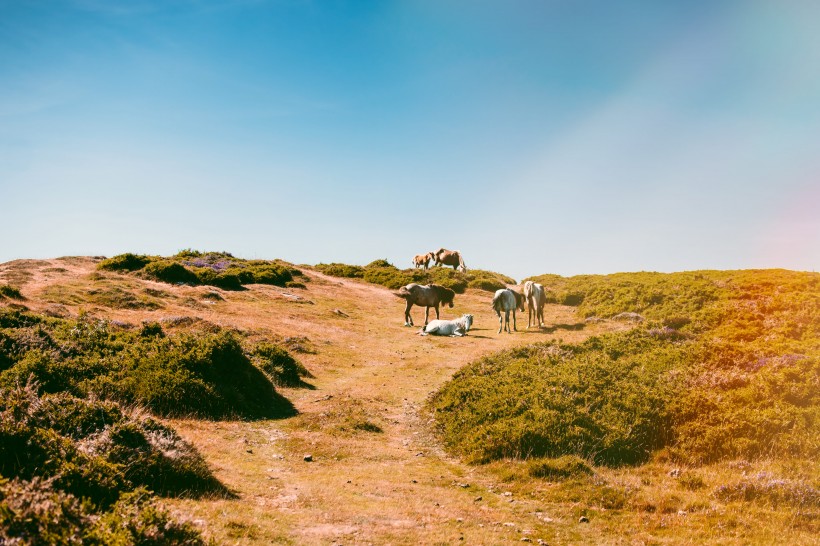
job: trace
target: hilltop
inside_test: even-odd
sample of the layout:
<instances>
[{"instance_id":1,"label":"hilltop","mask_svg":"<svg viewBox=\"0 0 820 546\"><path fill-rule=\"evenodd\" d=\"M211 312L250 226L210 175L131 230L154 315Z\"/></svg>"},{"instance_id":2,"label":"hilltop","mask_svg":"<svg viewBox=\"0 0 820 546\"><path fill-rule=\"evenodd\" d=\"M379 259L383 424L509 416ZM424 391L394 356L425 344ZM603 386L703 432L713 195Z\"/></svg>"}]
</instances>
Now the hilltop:
<instances>
[{"instance_id":1,"label":"hilltop","mask_svg":"<svg viewBox=\"0 0 820 546\"><path fill-rule=\"evenodd\" d=\"M598 293L564 279L538 279L553 290L554 299L546 311L547 329L525 331L526 317L519 316L519 333L497 336L497 320L490 307L492 292L466 282L453 308L442 311L446 319L472 312L476 326L466 338L418 337L416 329L403 327L403 305L387 286L366 281L365 272L335 277L327 267L296 266L281 261L221 264L221 278L176 279L138 273L152 262L154 274L181 273L172 259L158 259L111 270L101 258L72 257L49 260L21 260L0 265L0 285L8 286L0 300L5 312L66 322L45 323L40 329L59 342L59 328L77 324L106 325L107 347L121 339L135 344L159 334L172 349L186 336L205 346L222 335L237 361L263 371L256 382L269 383L285 404L275 416L251 410L198 415L157 404L156 417L198 453L216 484L204 496L163 493L161 505L217 543L244 544L415 543L505 543L522 541L554 543L618 543L627 528L641 541L764 541L774 538L809 543L817 526L816 469L799 457L788 470L781 462L754 458L683 464L671 454L642 457L639 466L608 466L590 457L558 462L541 458L536 466L506 454L485 465L470 465L435 425L436 405L429 402L454 390L453 374L484 358L531 356L532 351L561 351L607 335L626 335L636 324L617 315L629 310L681 334L694 336L709 316L655 313L654 307L627 310L593 307ZM805 502L794 504L795 489L771 486L778 479L804 487ZM402 275L377 262L368 266L375 279ZM512 279L489 274L476 280L490 285ZM752 529L762 514L774 514L768 526ZM94 381L75 386L78 396L97 387ZM226 404L236 408L234 395L225 393ZM800 514L786 522L796 505ZM723 485L729 487L722 495L713 493ZM193 262L202 255L177 258ZM215 265L207 260L191 267Z\"/></svg>"}]
</instances>

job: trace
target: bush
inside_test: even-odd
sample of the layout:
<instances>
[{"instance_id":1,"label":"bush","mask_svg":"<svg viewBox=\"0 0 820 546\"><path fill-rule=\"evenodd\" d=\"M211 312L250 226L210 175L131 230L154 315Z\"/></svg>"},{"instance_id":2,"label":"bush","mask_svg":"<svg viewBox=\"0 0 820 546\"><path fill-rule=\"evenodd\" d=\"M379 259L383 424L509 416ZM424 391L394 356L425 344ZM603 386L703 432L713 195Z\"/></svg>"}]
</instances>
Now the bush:
<instances>
[{"instance_id":1,"label":"bush","mask_svg":"<svg viewBox=\"0 0 820 546\"><path fill-rule=\"evenodd\" d=\"M668 378L678 363L683 349L666 346L639 331L592 338L579 346L556 344L537 344L527 348L509 350L481 360L461 370L431 399L437 421L448 446L475 462L486 462L502 458L556 457L573 455L605 465L635 464L647 460L652 451L666 443L669 417L666 403L680 387Z\"/></svg>"},{"instance_id":2,"label":"bush","mask_svg":"<svg viewBox=\"0 0 820 546\"><path fill-rule=\"evenodd\" d=\"M130 253L124 253L102 261L97 265L98 269L113 271L136 271L141 269L151 262L153 258L143 255L137 255Z\"/></svg>"},{"instance_id":3,"label":"bush","mask_svg":"<svg viewBox=\"0 0 820 546\"><path fill-rule=\"evenodd\" d=\"M326 264L321 263L316 265L316 269L325 274L338 277L349 278L363 278L364 276L365 268L359 266L336 263Z\"/></svg>"},{"instance_id":4,"label":"bush","mask_svg":"<svg viewBox=\"0 0 820 546\"><path fill-rule=\"evenodd\" d=\"M7 298L19 300L25 299L22 295L20 291L16 288L6 284L0 284L0 299Z\"/></svg>"},{"instance_id":5,"label":"bush","mask_svg":"<svg viewBox=\"0 0 820 546\"><path fill-rule=\"evenodd\" d=\"M149 279L170 283L181 283L195 285L199 284L199 278L195 273L184 266L178 263L167 260L158 260L150 263L142 269L143 276Z\"/></svg>"},{"instance_id":6,"label":"bush","mask_svg":"<svg viewBox=\"0 0 820 546\"><path fill-rule=\"evenodd\" d=\"M261 343L254 350L255 361L258 367L268 375L274 383L286 386L299 386L303 384L302 377L313 377L304 366L299 363L284 348L268 343Z\"/></svg>"},{"instance_id":7,"label":"bush","mask_svg":"<svg viewBox=\"0 0 820 546\"><path fill-rule=\"evenodd\" d=\"M253 349L245 352L235 335L220 329L204 332L182 332L167 336L158 323L147 323L140 329L118 329L103 321L54 319L29 327L24 315L18 315L18 328L0 329L0 361L6 369L0 369L0 386L10 387L25 383L31 377L38 381L42 392L52 393L65 392L81 397L93 395L131 405L137 404L163 416L195 416L207 418L272 418L292 415L295 411L292 405L275 391L274 384L252 363ZM280 372L287 378L294 368L285 366ZM295 370L301 374L304 369L297 365Z\"/></svg>"}]
</instances>

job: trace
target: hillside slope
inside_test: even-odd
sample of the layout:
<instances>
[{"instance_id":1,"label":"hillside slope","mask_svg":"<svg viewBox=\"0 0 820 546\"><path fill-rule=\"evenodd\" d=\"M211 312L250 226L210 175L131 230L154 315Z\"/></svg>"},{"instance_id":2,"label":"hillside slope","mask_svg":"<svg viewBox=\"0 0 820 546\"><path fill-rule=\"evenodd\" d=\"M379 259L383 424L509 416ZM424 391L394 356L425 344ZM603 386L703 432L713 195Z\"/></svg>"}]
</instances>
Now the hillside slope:
<instances>
[{"instance_id":1,"label":"hillside slope","mask_svg":"<svg viewBox=\"0 0 820 546\"><path fill-rule=\"evenodd\" d=\"M525 536L552 540L561 532L580 539L575 522L566 521L567 530L558 531L529 500L506 495L510 490L495 477L445 455L429 434L428 418L420 411L427 397L460 368L482 355L517 345L555 338L574 343L591 335L622 327L617 323L583 324L570 307L551 306L546 316L550 329L525 332L526 318L519 318L517 335L496 335L497 320L490 307L490 293L470 290L456 298L455 308L443 310L443 318L475 314L475 327L466 338L418 337L416 328L403 327L403 302L387 289L355 280L330 277L306 268L306 289L253 284L238 292L206 286L178 286L95 269L99 259L71 257L51 260L23 260L0 265L0 282L18 287L25 300L6 300L5 305L22 305L35 312L67 316L86 315L132 324L153 320L167 326L187 322L182 316L242 332L245 338L285 342L313 376L309 388L277 388L300 412L291 419L246 421L165 420L202 453L217 478L237 495L235 499L165 501L181 513L190 516L218 543L241 544L385 543L406 544L466 541L470 543L513 542ZM416 323L421 323L422 310L413 308Z\"/></svg>"}]
</instances>

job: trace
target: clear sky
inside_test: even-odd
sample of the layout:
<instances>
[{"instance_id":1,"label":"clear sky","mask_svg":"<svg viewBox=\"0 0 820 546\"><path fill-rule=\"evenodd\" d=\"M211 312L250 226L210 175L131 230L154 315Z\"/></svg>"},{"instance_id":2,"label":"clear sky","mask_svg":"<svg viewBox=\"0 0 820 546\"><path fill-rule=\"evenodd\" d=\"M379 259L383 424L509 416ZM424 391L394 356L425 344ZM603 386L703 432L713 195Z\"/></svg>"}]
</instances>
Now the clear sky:
<instances>
[{"instance_id":1,"label":"clear sky","mask_svg":"<svg viewBox=\"0 0 820 546\"><path fill-rule=\"evenodd\" d=\"M815 0L550 1L536 0L322 1L318 0L56 1L0 0L0 260L130 252L168 255L185 248L228 251L245 258L280 258L296 263L339 262L365 264L380 257L407 268L413 255L442 247L462 250L467 266L503 272L518 279L530 275L782 267L816 271L820 265L820 4Z\"/></svg>"}]
</instances>

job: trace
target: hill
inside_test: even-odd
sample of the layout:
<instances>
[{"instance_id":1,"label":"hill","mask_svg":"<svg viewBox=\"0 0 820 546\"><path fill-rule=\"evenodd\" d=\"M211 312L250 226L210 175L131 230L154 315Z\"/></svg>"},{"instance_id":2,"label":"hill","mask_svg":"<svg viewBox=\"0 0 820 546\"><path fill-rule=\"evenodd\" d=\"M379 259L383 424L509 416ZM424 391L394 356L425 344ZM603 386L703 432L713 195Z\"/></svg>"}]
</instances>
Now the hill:
<instances>
[{"instance_id":1,"label":"hill","mask_svg":"<svg viewBox=\"0 0 820 546\"><path fill-rule=\"evenodd\" d=\"M0 263L0 286L9 286L1 300L6 341L5 378L24 378L18 365L47 371L64 364L66 384L45 381L21 390L16 379L7 384L40 408L54 396L71 396L65 407L83 407L102 395L114 409L138 403L143 409L121 425L137 431L146 416L164 429L161 435L141 433L150 447L153 438L174 438L208 485L177 490L111 472L123 495L121 505L99 502L105 522L122 521L123 514L139 514L128 494L146 486L157 492L152 501L165 526L226 544L429 543L505 543L522 541L557 543L615 543L628 530L637 541L766 542L773 538L810 544L816 530L816 465L795 454L788 459L751 457L683 462L672 444L632 445L631 438L642 438L640 429L609 451L628 465L571 452L571 457L520 459L521 453L498 452L502 458L467 455L483 465L468 464L447 437L437 437L428 400L441 400L478 362L527 361L545 356L556 370L556 389L568 387L560 379L580 361L594 377L609 361L582 356L607 347L664 342L700 343L721 324L707 308L655 316L650 308L600 311L590 290L576 305L565 305L556 279L554 301L545 312L549 328L498 336L488 291L465 286L446 318L469 312L476 316L475 329L465 338L418 337L415 329L403 328L403 304L384 286L358 277L332 276L309 266L294 266L278 260L255 263L232 262L240 286L195 280L165 282L138 269L99 267L103 259L77 257ZM214 411L151 401L156 388L131 388L145 383L128 377L191 377L208 389L210 362L242 368ZM78 449L98 441L109 422L75 437L35 412L25 421L16 422L35 437L58 436ZM24 486L67 503L82 492L53 483L46 487L13 481L3 487L7 499L28 498ZM618 386L648 378L667 361L642 367L615 361L627 373ZM246 268L274 266L290 274L291 280L260 284ZM111 453L132 453L119 448L94 451L96 464L126 470L134 459L113 459ZM793 352L817 337L810 324L783 345ZM269 415L252 408L272 392L285 410ZM651 425L657 394L647 386L632 397L646 396L644 421ZM646 320L637 330L617 314L639 311ZM192 270L191 257L181 256L154 259L149 263L172 262ZM105 364L95 376L68 372L96 362ZM256 385L255 398L241 399L243 381ZM221 399L204 391L194 391L193 401ZM489 393L509 386L500 378L485 388ZM394 277L390 264L371 264L371 269L383 268ZM140 460L163 462L159 456L143 456ZM34 367L35 356L51 365ZM621 456L630 449L638 454L632 459ZM579 374L575 385L590 384ZM754 320L742 330L754 331Z\"/></svg>"}]
</instances>

